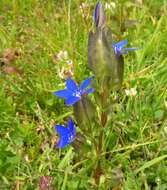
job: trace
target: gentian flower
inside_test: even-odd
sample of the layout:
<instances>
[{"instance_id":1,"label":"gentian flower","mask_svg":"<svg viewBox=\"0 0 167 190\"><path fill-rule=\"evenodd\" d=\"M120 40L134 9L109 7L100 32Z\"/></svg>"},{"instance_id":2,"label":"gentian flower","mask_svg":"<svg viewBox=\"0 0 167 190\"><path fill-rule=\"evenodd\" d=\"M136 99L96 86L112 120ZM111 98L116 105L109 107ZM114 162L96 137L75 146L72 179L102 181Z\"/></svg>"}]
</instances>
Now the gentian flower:
<instances>
[{"instance_id":1,"label":"gentian flower","mask_svg":"<svg viewBox=\"0 0 167 190\"><path fill-rule=\"evenodd\" d=\"M67 88L63 90L56 91L54 94L55 94L55 96L66 99L65 105L66 104L68 106L72 105L81 100L81 98L84 94L88 94L94 91L94 89L93 88L89 88L87 91L86 89L90 84L93 78L94 77L90 77L83 81L81 85L79 86L81 87L78 87L74 80L73 80L69 78L66 80L66 86Z\"/></svg>"},{"instance_id":2,"label":"gentian flower","mask_svg":"<svg viewBox=\"0 0 167 190\"><path fill-rule=\"evenodd\" d=\"M128 40L123 40L117 43L112 43L112 45L114 49L116 55L127 54L128 54L128 51L131 50L139 50L140 48L133 47L131 48L124 48L124 46L126 46L128 42Z\"/></svg>"},{"instance_id":3,"label":"gentian flower","mask_svg":"<svg viewBox=\"0 0 167 190\"><path fill-rule=\"evenodd\" d=\"M76 128L75 128L73 120L70 118L69 117L68 123L68 127L63 126L61 125L57 125L55 126L55 130L56 130L60 138L60 139L57 145L55 146L58 148L63 148L67 146L69 144L75 140L76 134Z\"/></svg>"},{"instance_id":4,"label":"gentian flower","mask_svg":"<svg viewBox=\"0 0 167 190\"><path fill-rule=\"evenodd\" d=\"M106 19L104 11L102 5L101 1L99 1L96 6L94 13L94 20L97 28L103 28L105 24Z\"/></svg>"}]
</instances>

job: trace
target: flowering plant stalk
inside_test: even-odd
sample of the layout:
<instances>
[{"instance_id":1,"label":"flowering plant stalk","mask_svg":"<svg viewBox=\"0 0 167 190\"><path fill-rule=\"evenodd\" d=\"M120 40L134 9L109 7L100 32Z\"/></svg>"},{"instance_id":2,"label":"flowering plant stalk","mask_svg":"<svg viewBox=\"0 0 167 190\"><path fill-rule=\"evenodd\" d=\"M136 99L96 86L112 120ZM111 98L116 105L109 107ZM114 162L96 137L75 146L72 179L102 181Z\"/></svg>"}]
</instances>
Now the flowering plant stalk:
<instances>
[{"instance_id":1,"label":"flowering plant stalk","mask_svg":"<svg viewBox=\"0 0 167 190\"><path fill-rule=\"evenodd\" d=\"M75 150L81 149L80 150L84 149L84 147L88 147L88 151L91 152L91 157L94 158L94 169L92 174L94 177L97 186L100 180L100 176L105 172L101 165L102 153L106 151L104 144L105 134L111 122L109 122L109 118L111 114L111 107L113 103L112 98L112 93L119 90L121 87L123 79L124 67L124 61L123 54L127 54L129 50L136 50L139 48L126 48L123 46L127 45L127 39L117 43L112 42L112 34L110 28L106 24L106 17L101 2L99 1L96 6L94 14L95 32L89 32L88 49L88 59L89 67L95 75L86 79L82 82L80 86L71 78L67 78L66 83L66 89L57 91L54 93L57 97L65 99L66 106L73 106L73 110L75 118L76 124L71 117L68 122L68 127L60 125L56 125L55 128L60 138L58 144L55 146L58 148L63 148L71 143Z\"/></svg>"}]
</instances>

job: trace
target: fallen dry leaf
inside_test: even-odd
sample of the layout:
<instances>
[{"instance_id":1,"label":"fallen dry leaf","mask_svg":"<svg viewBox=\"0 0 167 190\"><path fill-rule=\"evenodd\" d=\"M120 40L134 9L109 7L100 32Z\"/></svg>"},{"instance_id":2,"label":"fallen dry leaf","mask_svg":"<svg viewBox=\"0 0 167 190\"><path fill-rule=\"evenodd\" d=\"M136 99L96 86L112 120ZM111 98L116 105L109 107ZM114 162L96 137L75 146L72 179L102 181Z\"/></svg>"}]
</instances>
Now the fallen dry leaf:
<instances>
[{"instance_id":1,"label":"fallen dry leaf","mask_svg":"<svg viewBox=\"0 0 167 190\"><path fill-rule=\"evenodd\" d=\"M21 71L16 68L17 67L6 66L4 67L3 67L2 71L7 74L21 74Z\"/></svg>"},{"instance_id":2,"label":"fallen dry leaf","mask_svg":"<svg viewBox=\"0 0 167 190\"><path fill-rule=\"evenodd\" d=\"M121 168L114 168L112 171L112 176L113 182L116 188L117 186L117 188L120 187L123 182L124 178L124 176L123 172Z\"/></svg>"},{"instance_id":3,"label":"fallen dry leaf","mask_svg":"<svg viewBox=\"0 0 167 190\"><path fill-rule=\"evenodd\" d=\"M6 48L2 54L1 62L4 64L10 64L14 62L16 58L19 54L17 50L11 48L7 48L7 50Z\"/></svg>"}]
</instances>

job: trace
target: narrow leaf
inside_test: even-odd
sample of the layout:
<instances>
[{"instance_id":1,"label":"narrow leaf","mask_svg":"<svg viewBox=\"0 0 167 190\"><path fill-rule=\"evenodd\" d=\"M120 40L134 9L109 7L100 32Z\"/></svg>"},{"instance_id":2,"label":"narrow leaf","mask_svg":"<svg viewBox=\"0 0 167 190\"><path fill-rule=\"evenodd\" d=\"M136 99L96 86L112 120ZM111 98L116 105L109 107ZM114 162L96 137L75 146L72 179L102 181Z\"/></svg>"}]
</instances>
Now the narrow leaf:
<instances>
[{"instance_id":1,"label":"narrow leaf","mask_svg":"<svg viewBox=\"0 0 167 190\"><path fill-rule=\"evenodd\" d=\"M162 155L164 156L161 156L157 158L155 158L147 162L142 166L136 170L135 169L135 174L136 174L146 169L147 168L151 167L152 165L156 164L161 161L165 159L166 157L167 159L167 155Z\"/></svg>"}]
</instances>

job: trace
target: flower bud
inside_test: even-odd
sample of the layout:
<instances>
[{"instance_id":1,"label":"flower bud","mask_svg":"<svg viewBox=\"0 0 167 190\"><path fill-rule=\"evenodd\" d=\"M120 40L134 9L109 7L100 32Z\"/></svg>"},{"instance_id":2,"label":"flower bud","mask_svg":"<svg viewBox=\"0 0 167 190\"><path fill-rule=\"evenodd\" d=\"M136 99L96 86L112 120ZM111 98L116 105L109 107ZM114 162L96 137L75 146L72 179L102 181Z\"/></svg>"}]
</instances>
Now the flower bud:
<instances>
[{"instance_id":1,"label":"flower bud","mask_svg":"<svg viewBox=\"0 0 167 190\"><path fill-rule=\"evenodd\" d=\"M103 4L99 1L96 6L94 14L94 20L97 28L102 28L100 29L104 28L105 24L106 18L102 5Z\"/></svg>"},{"instance_id":2,"label":"flower bud","mask_svg":"<svg viewBox=\"0 0 167 190\"><path fill-rule=\"evenodd\" d=\"M122 55L116 55L113 48L112 43L112 34L110 29L106 27L102 29L103 30L97 28L96 33L90 32L89 36L88 47L88 59L89 65L92 70L97 78L103 86L103 87L107 88L111 90L116 90L120 88L122 81L123 77L123 73L124 63Z\"/></svg>"}]
</instances>

